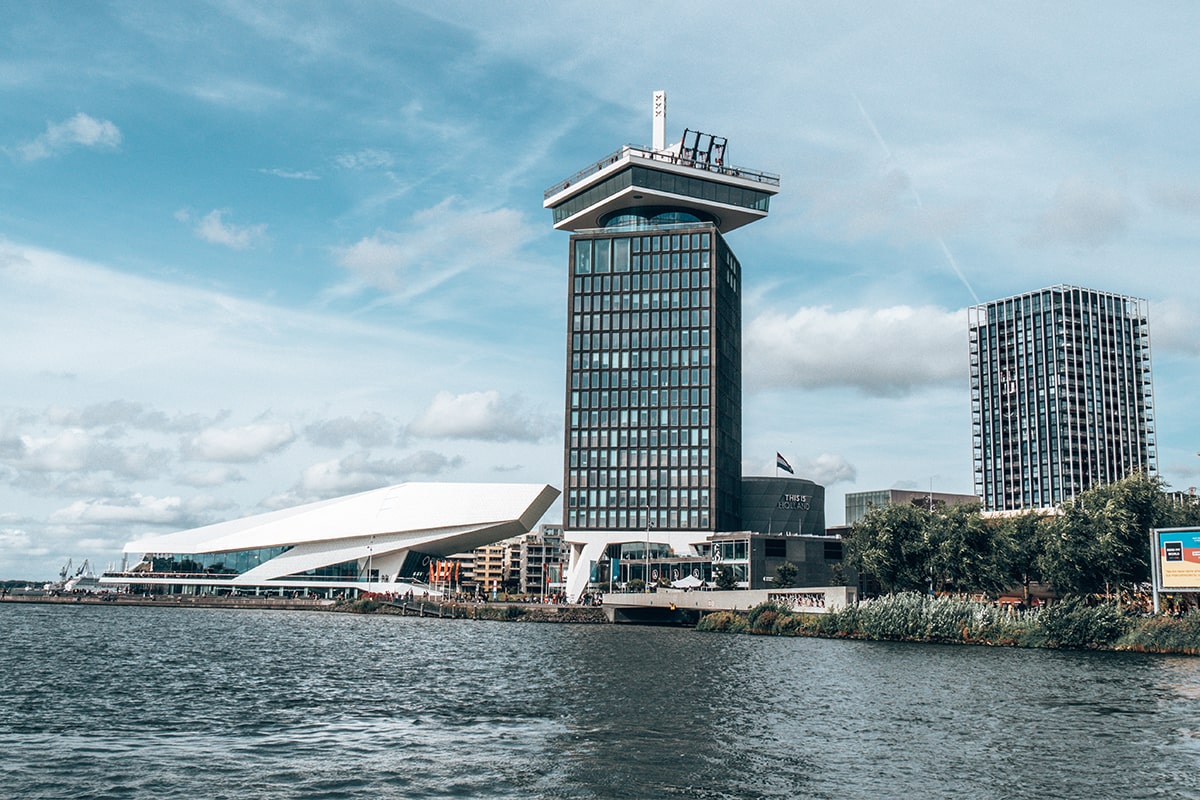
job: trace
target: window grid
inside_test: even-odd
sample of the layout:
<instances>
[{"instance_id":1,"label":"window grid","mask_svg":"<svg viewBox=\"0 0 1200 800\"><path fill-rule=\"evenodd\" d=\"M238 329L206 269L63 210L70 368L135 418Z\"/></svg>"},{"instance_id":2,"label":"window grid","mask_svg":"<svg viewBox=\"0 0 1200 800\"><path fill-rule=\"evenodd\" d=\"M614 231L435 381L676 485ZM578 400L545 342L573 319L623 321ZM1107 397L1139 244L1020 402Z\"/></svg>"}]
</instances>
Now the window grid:
<instances>
[{"instance_id":1,"label":"window grid","mask_svg":"<svg viewBox=\"0 0 1200 800\"><path fill-rule=\"evenodd\" d=\"M740 472L740 313L738 264L713 226L703 223L696 228L670 231L579 235L572 237L566 467L564 520L570 529L643 528L709 529L725 523L736 510L738 476Z\"/></svg>"}]
</instances>

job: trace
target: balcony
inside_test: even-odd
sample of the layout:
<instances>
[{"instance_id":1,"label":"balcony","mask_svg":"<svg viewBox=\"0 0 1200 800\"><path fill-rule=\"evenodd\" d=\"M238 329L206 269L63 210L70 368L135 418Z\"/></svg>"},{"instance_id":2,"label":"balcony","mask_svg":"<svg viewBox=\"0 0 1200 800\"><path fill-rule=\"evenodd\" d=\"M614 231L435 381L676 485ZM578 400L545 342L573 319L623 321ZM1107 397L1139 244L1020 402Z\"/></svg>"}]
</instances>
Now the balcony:
<instances>
[{"instance_id":1,"label":"balcony","mask_svg":"<svg viewBox=\"0 0 1200 800\"><path fill-rule=\"evenodd\" d=\"M629 156L638 157L691 168L701 171L716 173L724 176L749 180L769 186L779 187L781 178L775 174L739 167L685 158L673 153L656 151L651 148L637 145L628 145L582 169L570 177L544 190L544 201L573 185Z\"/></svg>"}]
</instances>

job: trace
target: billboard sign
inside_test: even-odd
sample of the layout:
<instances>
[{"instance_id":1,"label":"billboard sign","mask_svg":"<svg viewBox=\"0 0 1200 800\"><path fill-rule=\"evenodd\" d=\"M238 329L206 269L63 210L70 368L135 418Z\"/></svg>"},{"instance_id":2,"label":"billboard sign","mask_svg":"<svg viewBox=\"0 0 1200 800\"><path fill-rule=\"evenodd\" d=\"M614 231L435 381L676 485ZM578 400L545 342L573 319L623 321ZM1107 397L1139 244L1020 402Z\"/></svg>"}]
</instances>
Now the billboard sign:
<instances>
[{"instance_id":1,"label":"billboard sign","mask_svg":"<svg viewBox=\"0 0 1200 800\"><path fill-rule=\"evenodd\" d=\"M1177 529L1157 529L1153 534L1155 553L1155 582L1157 591L1200 591L1200 528L1181 528Z\"/></svg>"}]
</instances>

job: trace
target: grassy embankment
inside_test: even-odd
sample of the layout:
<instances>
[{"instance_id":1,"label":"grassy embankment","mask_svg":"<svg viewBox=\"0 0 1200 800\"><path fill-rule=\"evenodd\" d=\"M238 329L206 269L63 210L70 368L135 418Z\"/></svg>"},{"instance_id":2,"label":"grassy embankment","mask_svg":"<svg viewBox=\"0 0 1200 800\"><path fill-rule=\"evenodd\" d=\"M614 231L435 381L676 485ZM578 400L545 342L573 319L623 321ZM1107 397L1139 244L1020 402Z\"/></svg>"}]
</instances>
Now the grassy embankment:
<instances>
[{"instance_id":1,"label":"grassy embankment","mask_svg":"<svg viewBox=\"0 0 1200 800\"><path fill-rule=\"evenodd\" d=\"M955 598L932 598L919 594L898 594L835 609L823 614L796 613L775 604L762 604L743 614L735 612L717 612L703 617L697 630L766 635L784 635L1030 647L1115 650L1200 655L1200 611L1180 617L1143 617L1125 611L1110 603L1092 606L1072 598L1040 609L1020 611Z\"/></svg>"}]
</instances>

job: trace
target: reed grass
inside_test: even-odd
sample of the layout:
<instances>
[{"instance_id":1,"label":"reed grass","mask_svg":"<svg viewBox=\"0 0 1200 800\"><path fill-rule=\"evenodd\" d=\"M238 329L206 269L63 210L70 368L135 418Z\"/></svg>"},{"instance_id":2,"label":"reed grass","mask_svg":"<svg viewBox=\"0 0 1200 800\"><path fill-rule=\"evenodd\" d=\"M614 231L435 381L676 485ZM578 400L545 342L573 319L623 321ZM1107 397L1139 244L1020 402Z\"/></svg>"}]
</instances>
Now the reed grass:
<instances>
[{"instance_id":1,"label":"reed grass","mask_svg":"<svg viewBox=\"0 0 1200 800\"><path fill-rule=\"evenodd\" d=\"M1068 649L1099 649L1200 655L1200 611L1182 617L1138 616L1109 603L1092 605L1073 597L1039 609L1023 610L961 598L945 597L932 598L923 594L905 593L886 596L830 610L823 614L799 613L778 604L764 603L745 613L723 611L703 616L696 629L704 631L772 635L977 644Z\"/></svg>"}]
</instances>

